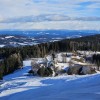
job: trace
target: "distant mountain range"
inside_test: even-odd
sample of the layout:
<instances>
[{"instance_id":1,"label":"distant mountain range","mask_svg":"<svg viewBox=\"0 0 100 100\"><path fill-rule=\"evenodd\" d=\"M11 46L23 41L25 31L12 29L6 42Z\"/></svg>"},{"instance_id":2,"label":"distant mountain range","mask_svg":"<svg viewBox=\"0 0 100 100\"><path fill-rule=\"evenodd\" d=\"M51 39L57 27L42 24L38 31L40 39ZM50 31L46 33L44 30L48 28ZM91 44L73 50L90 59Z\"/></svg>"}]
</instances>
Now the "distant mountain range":
<instances>
[{"instance_id":1,"label":"distant mountain range","mask_svg":"<svg viewBox=\"0 0 100 100\"><path fill-rule=\"evenodd\" d=\"M13 31L9 30L11 31L5 30L7 31L0 31L0 47L12 47L23 46L30 45L34 45L45 42L50 42L57 41L68 38L68 39L71 38L81 37L89 35L100 34L100 31L88 30L83 30L85 31L79 30L80 31L71 30L73 31L67 30L42 30L26 31L18 31L20 30Z\"/></svg>"}]
</instances>

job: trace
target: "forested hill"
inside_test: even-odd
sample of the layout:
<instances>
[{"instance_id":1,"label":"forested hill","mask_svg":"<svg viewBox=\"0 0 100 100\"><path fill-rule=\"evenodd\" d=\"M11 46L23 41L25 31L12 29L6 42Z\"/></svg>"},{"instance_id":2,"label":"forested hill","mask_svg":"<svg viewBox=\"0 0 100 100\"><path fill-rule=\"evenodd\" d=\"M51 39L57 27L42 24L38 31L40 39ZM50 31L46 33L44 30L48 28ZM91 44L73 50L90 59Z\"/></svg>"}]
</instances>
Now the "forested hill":
<instances>
[{"instance_id":1,"label":"forested hill","mask_svg":"<svg viewBox=\"0 0 100 100\"><path fill-rule=\"evenodd\" d=\"M87 42L91 41L100 40L100 34L95 34L97 35L93 35L81 37L77 39L77 38L72 39L70 40L75 40L82 41L80 40L85 41L89 41Z\"/></svg>"},{"instance_id":2,"label":"forested hill","mask_svg":"<svg viewBox=\"0 0 100 100\"><path fill-rule=\"evenodd\" d=\"M78 38L66 39L59 41L44 43L39 44L31 46L20 47L12 48L14 47L6 48L0 48L0 59L2 58L6 58L15 53L20 53L20 54L24 60L25 59L28 57L42 57L47 54L51 52L51 51L58 52L64 51L64 52L76 50L89 50L96 51L100 51L100 34L96 34L98 35L94 35L83 37Z\"/></svg>"},{"instance_id":3,"label":"forested hill","mask_svg":"<svg viewBox=\"0 0 100 100\"><path fill-rule=\"evenodd\" d=\"M22 66L22 61L25 59L35 57L43 57L48 54L50 53L57 52L68 52L80 50L85 50L100 51L100 34L96 35L88 36L84 37L71 39L67 39L59 41L53 42L44 43L36 45L30 46L21 47L13 48L0 48L0 76L2 77L4 75L11 73Z\"/></svg>"},{"instance_id":4,"label":"forested hill","mask_svg":"<svg viewBox=\"0 0 100 100\"><path fill-rule=\"evenodd\" d=\"M94 35L77 38L71 39L66 39L59 42L60 43L63 45L66 45L66 42L68 46L69 44L70 50L89 50L96 51L100 51L100 34L96 34L98 35ZM68 50L68 47L66 47L66 50Z\"/></svg>"}]
</instances>

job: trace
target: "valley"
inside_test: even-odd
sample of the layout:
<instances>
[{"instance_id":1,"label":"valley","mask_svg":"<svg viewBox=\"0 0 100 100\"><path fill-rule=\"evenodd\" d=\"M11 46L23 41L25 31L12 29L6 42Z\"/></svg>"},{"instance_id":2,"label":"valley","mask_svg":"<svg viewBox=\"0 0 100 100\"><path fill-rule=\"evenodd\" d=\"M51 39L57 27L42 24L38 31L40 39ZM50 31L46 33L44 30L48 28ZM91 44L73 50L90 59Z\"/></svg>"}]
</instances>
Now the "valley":
<instances>
[{"instance_id":1,"label":"valley","mask_svg":"<svg viewBox=\"0 0 100 100\"><path fill-rule=\"evenodd\" d=\"M30 45L30 46L42 43L50 42L59 41L64 39L77 38L86 36L90 35L99 34L100 32L100 31L92 31L94 30L90 31L89 30L85 31L80 31L82 30L78 31L74 31L76 30L71 31L69 30L70 31L66 30L43 30L27 31L11 31L7 30L9 31L0 31L0 45L1 49L3 47L13 47L26 46Z\"/></svg>"}]
</instances>

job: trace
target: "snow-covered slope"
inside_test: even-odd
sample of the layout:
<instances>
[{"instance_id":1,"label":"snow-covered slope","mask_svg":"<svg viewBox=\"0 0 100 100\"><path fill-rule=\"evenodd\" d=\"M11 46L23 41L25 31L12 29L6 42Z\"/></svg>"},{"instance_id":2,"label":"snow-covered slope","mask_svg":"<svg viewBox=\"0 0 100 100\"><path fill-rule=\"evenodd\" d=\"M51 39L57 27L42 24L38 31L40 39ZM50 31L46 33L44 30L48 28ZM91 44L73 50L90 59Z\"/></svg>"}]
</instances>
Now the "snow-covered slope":
<instances>
[{"instance_id":1,"label":"snow-covered slope","mask_svg":"<svg viewBox=\"0 0 100 100\"><path fill-rule=\"evenodd\" d=\"M95 74L91 75L80 76L78 75L69 75L65 74L61 76L53 77L44 77L32 76L28 76L28 74L27 72L31 69L30 65L31 61L29 60L30 61L25 61L23 62L25 67L16 71L12 74L8 75L4 77L4 81L2 83L1 81L0 90L0 100L100 100L100 73Z\"/></svg>"}]
</instances>

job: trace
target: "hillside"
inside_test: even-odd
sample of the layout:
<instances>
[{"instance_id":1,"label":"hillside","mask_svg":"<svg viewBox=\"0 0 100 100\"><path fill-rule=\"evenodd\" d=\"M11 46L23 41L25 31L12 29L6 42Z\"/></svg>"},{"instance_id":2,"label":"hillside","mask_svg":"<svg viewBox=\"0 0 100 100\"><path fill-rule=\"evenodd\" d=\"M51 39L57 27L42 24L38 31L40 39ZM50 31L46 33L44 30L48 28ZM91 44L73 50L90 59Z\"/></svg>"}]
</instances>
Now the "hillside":
<instances>
[{"instance_id":1,"label":"hillside","mask_svg":"<svg viewBox=\"0 0 100 100\"><path fill-rule=\"evenodd\" d=\"M99 100L100 98L100 78L100 73L98 70L96 74L78 75L72 74L74 75L68 75L67 73L61 74L55 77L47 77L33 76L28 74L28 73L31 68L31 62L30 60L26 60L24 61L23 62L23 69L21 66L21 68L16 70L10 74L3 77L3 81L0 82L0 100L22 100L20 99L27 100L67 100ZM67 69L65 68L70 67L70 63L78 66L78 64L83 66L87 65L91 67L93 64L86 62L84 62L85 59L82 60L81 58L83 58L84 55L88 57L92 57L92 55L96 52L88 51L87 52L77 51L78 54L74 53L72 54L71 52L66 55L67 61L66 63L62 61L61 60L61 59L65 61L65 59L61 58L62 53L58 53L59 63L58 63L54 66L58 66L60 68ZM17 64L14 61L19 59L21 55L22 54L14 54L11 52L12 55L8 56L8 61L10 62L6 65L9 69L10 72L13 67L14 68L18 68L18 66L14 66ZM85 41L85 38L89 38L89 42L93 40L90 38L94 38L93 41L95 41L98 37L98 42L99 40L99 35L94 35L96 36L91 36L82 38L78 41L78 39L71 39L70 42L74 41L73 42L75 43L80 41ZM66 40L62 40L64 41L59 41L62 43L66 43ZM37 61L41 61L38 56ZM11 48L7 50L12 50L16 48L11 49ZM10 67L7 65L11 65L12 67L12 68ZM32 49L31 47L28 49ZM18 58L18 59L16 59L15 58L15 57ZM21 63L19 61L19 63L18 65ZM66 53L66 52L64 53L65 55ZM13 61L13 58L15 60ZM41 46L43 45L42 43ZM30 59L32 58L27 58ZM18 50L20 50L19 48ZM8 52L6 53L8 54ZM64 46L63 47L64 49ZM82 55L83 53L83 56ZM70 60L72 61L69 61Z\"/></svg>"},{"instance_id":2,"label":"hillside","mask_svg":"<svg viewBox=\"0 0 100 100\"><path fill-rule=\"evenodd\" d=\"M96 100L100 100L100 77L100 73L95 74L91 75L80 76L76 75L72 75L66 76L66 75L54 77L46 77L48 78L43 77L27 76L27 73L30 68L30 67L27 66L17 71L12 74L5 76L4 79L3 84L1 84L0 89L0 100L22 100L20 99L27 100L62 100Z\"/></svg>"},{"instance_id":3,"label":"hillside","mask_svg":"<svg viewBox=\"0 0 100 100\"><path fill-rule=\"evenodd\" d=\"M21 64L21 61L28 58L43 57L46 55L47 55L53 52L57 53L58 52L71 52L76 51L77 53L77 50L94 51L100 51L100 34L96 34L98 35L85 36L85 37L70 39L65 39L60 41L52 42L42 43L37 45L29 46L12 48L0 48L0 60L4 59L3 60L1 66L2 66L1 69L2 72L0 72L1 75L0 76L3 76L13 72L14 71L19 68L20 68ZM12 55L18 55L17 59ZM18 65L17 67L16 62ZM18 61L19 63L17 63ZM15 59L17 60L14 60ZM10 65L12 66L9 66Z\"/></svg>"}]
</instances>

